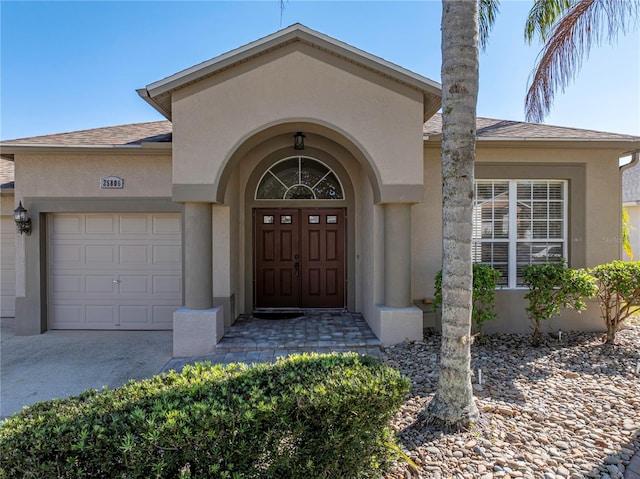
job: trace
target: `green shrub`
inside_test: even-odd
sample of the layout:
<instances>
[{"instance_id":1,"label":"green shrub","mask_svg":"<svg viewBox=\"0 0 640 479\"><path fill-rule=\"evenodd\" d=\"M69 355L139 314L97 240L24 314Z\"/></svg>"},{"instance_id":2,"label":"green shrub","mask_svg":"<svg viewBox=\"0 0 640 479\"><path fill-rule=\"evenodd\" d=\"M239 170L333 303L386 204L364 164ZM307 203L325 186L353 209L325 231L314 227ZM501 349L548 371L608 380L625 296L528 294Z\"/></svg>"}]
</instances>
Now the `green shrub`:
<instances>
[{"instance_id":1,"label":"green shrub","mask_svg":"<svg viewBox=\"0 0 640 479\"><path fill-rule=\"evenodd\" d=\"M522 271L524 283L530 290L524 297L529 300L529 305L526 309L528 315L534 326L533 343L538 346L542 339L541 322L559 314L561 308L572 308L578 311L586 310L586 304L582 299L595 296L596 288L593 278L584 269L572 270L563 263L547 263L545 264L530 264L525 266Z\"/></svg>"},{"instance_id":2,"label":"green shrub","mask_svg":"<svg viewBox=\"0 0 640 479\"><path fill-rule=\"evenodd\" d=\"M501 276L500 272L489 265L474 263L473 268L473 285L472 324L475 332L480 334L484 323L494 319L498 315L494 312L495 298L495 291ZM440 270L435 277L435 288L434 307L439 307L442 303L442 270Z\"/></svg>"},{"instance_id":3,"label":"green shrub","mask_svg":"<svg viewBox=\"0 0 640 479\"><path fill-rule=\"evenodd\" d=\"M398 372L381 364L377 359L353 354L307 355L290 357L275 364L212 366L206 363L187 366L181 374L173 373L127 384L114 390L88 391L76 397L39 403L7 419L0 428L0 477L69 478L339 478L379 477L393 458L394 439L389 427L389 421L408 393L409 383Z\"/></svg>"},{"instance_id":4,"label":"green shrub","mask_svg":"<svg viewBox=\"0 0 640 479\"><path fill-rule=\"evenodd\" d=\"M616 261L598 266L588 271L597 281L598 290L597 294L602 315L607 328L606 342L611 343L615 342L615 335L624 321L635 313L635 308L640 300L640 261L631 262Z\"/></svg>"}]
</instances>

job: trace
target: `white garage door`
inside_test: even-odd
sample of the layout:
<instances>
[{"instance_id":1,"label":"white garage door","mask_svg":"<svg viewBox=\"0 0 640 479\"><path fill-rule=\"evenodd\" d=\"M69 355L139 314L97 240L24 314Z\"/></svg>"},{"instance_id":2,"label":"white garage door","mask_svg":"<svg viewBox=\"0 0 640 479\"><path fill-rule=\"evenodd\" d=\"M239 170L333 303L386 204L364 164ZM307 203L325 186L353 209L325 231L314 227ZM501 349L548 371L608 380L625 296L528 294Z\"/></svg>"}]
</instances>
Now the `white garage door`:
<instances>
[{"instance_id":1,"label":"white garage door","mask_svg":"<svg viewBox=\"0 0 640 479\"><path fill-rule=\"evenodd\" d=\"M49 323L50 329L118 329L141 330L172 329L172 313L182 305L181 219L179 213L161 214L50 214L48 263Z\"/></svg>"},{"instance_id":2,"label":"white garage door","mask_svg":"<svg viewBox=\"0 0 640 479\"><path fill-rule=\"evenodd\" d=\"M0 219L0 317L15 317L15 243L17 229L12 217L3 215Z\"/></svg>"}]
</instances>

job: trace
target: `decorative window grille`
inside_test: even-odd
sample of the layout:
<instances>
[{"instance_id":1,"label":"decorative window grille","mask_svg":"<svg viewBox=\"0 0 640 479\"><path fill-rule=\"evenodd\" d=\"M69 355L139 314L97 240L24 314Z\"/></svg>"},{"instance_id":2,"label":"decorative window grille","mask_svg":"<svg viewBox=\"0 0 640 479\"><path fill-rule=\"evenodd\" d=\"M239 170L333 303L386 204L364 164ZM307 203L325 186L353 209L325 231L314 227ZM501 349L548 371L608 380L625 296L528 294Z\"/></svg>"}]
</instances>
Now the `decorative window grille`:
<instances>
[{"instance_id":1,"label":"decorative window grille","mask_svg":"<svg viewBox=\"0 0 640 479\"><path fill-rule=\"evenodd\" d=\"M316 159L301 156L286 158L279 161L270 167L264 174L258 184L255 199L285 200L340 200L344 199L342 186L337 176L328 166Z\"/></svg>"}]
</instances>

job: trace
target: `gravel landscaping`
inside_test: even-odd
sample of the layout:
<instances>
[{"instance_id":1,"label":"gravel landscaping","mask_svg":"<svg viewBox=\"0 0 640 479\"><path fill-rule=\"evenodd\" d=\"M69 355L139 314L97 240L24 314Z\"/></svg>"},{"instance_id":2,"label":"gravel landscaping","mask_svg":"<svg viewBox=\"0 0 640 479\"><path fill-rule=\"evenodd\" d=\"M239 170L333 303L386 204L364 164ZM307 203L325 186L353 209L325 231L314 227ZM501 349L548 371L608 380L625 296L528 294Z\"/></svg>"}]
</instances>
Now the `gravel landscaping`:
<instances>
[{"instance_id":1,"label":"gravel landscaping","mask_svg":"<svg viewBox=\"0 0 640 479\"><path fill-rule=\"evenodd\" d=\"M472 380L479 409L483 412L483 427L468 432L449 435L427 430L414 424L419 411L436 393L440 335L427 333L423 342L406 343L385 349L385 361L411 379L412 392L393 424L408 455L419 467L419 471L401 462L386 475L387 479L436 478L541 478L545 479L576 478L621 478L635 451L640 448L640 375L636 371L640 357L640 321L632 318L633 322L618 333L616 346L602 345L600 333L562 333L561 339L549 335L545 344L537 348L530 346L530 336L514 335L490 335L472 346ZM482 384L478 385L478 368L482 371Z\"/></svg>"}]
</instances>

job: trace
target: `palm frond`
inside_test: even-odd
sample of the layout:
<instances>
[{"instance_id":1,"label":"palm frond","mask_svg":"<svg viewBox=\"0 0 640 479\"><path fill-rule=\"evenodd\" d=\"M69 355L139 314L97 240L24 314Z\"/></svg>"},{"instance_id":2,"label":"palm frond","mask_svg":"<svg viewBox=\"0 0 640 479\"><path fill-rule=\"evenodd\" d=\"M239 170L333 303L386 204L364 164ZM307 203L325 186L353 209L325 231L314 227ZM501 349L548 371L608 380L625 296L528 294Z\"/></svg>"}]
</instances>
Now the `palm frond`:
<instances>
[{"instance_id":1,"label":"palm frond","mask_svg":"<svg viewBox=\"0 0 640 479\"><path fill-rule=\"evenodd\" d=\"M626 33L630 26L637 26L638 14L640 7L640 0L579 0L573 4L555 24L553 30L537 60L525 101L525 113L527 121L541 122L551 109L555 94L559 90L563 92L580 70L583 59L587 57L593 44L601 44L605 32L607 41L612 44L616 42L618 33Z\"/></svg>"},{"instance_id":2,"label":"palm frond","mask_svg":"<svg viewBox=\"0 0 640 479\"><path fill-rule=\"evenodd\" d=\"M525 39L530 45L537 34L543 42L547 39L548 35L558 18L574 4L577 0L535 0L527 18L525 26Z\"/></svg>"},{"instance_id":3,"label":"palm frond","mask_svg":"<svg viewBox=\"0 0 640 479\"><path fill-rule=\"evenodd\" d=\"M499 4L500 0L478 0L479 28L479 44L482 50L485 50L488 44L490 32L494 24L499 11Z\"/></svg>"}]
</instances>

